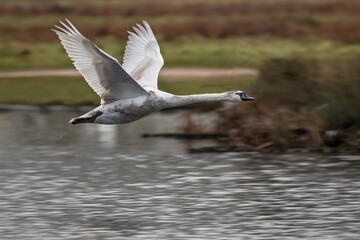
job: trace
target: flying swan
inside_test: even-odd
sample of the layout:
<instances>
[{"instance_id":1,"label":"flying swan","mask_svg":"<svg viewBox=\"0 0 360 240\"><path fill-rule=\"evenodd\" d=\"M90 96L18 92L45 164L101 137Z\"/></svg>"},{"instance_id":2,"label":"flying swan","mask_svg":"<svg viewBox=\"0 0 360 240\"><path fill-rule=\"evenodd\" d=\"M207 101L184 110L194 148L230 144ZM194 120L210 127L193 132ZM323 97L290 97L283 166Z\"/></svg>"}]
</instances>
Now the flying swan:
<instances>
[{"instance_id":1,"label":"flying swan","mask_svg":"<svg viewBox=\"0 0 360 240\"><path fill-rule=\"evenodd\" d=\"M70 21L66 19L67 24L60 21L63 26L56 26L56 30L52 29L58 36L62 44L77 70L81 73L89 85L101 98L101 105L81 116L71 119L70 123L74 124L83 123L116 124L128 123L137 120L161 109L202 102L221 101L235 102L248 101L252 101L255 99L248 96L242 91L232 91L221 93L188 95L184 96L175 95L159 90L157 84L158 75L160 70L164 63L157 41L148 23L143 20L143 26L137 23L134 32L130 32L125 50L123 66L114 58L103 51L78 31Z\"/></svg>"}]
</instances>

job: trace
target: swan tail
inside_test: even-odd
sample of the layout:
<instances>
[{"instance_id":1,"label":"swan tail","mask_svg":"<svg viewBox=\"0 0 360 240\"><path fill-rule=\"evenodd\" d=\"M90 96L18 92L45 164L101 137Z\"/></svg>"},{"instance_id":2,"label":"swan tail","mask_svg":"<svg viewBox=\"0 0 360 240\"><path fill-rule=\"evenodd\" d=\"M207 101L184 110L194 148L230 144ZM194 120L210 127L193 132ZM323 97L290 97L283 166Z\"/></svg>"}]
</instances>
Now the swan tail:
<instances>
[{"instance_id":1,"label":"swan tail","mask_svg":"<svg viewBox=\"0 0 360 240\"><path fill-rule=\"evenodd\" d=\"M80 117L76 118L73 118L68 122L74 125L76 124L83 123L90 123L89 118L85 118Z\"/></svg>"},{"instance_id":2,"label":"swan tail","mask_svg":"<svg viewBox=\"0 0 360 240\"><path fill-rule=\"evenodd\" d=\"M73 118L68 122L72 124L74 124L73 125L81 123L94 123L97 117L98 117L103 114L102 112L98 111L96 112L91 112L79 117Z\"/></svg>"}]
</instances>

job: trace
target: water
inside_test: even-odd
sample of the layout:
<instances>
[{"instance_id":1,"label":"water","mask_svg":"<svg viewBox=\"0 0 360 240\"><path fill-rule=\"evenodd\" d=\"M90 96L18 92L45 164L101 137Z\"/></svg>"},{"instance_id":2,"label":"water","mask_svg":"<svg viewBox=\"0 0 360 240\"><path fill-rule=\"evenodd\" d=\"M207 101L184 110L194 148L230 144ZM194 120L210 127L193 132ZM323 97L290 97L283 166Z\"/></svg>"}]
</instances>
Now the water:
<instances>
[{"instance_id":1,"label":"water","mask_svg":"<svg viewBox=\"0 0 360 240\"><path fill-rule=\"evenodd\" d=\"M187 142L168 139L144 139L139 136L143 133L176 132L183 122L182 113L159 113L132 124L115 126L85 125L71 126L66 122L78 113L64 112L45 113L37 112L11 112L0 114L0 239L217 239L360 239L360 157L341 155L264 155L252 153L205 154L187 154ZM201 114L205 124L210 115Z\"/></svg>"}]
</instances>

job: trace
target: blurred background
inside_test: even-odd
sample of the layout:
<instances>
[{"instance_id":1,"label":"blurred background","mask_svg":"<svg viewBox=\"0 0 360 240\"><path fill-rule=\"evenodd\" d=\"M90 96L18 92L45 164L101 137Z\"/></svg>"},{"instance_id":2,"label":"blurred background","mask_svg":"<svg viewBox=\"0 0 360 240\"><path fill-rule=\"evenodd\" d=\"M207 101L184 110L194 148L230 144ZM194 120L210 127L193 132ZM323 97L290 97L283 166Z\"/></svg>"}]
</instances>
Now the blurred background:
<instances>
[{"instance_id":1,"label":"blurred background","mask_svg":"<svg viewBox=\"0 0 360 240\"><path fill-rule=\"evenodd\" d=\"M185 0L181 1L147 0L70 1L62 0L0 0L0 213L0 235L7 239L239 239L359 239L359 207L360 91L360 0L308 0L302 1L280 0ZM130 124L113 126L86 124L70 126L67 121L99 104L99 98L76 71L52 28L67 17L84 35L121 63L128 33L132 26L145 20L150 24L158 41L165 63L159 77L159 89L176 94L219 92L240 89L256 98L256 102L237 104L199 104L160 112Z\"/></svg>"}]
</instances>

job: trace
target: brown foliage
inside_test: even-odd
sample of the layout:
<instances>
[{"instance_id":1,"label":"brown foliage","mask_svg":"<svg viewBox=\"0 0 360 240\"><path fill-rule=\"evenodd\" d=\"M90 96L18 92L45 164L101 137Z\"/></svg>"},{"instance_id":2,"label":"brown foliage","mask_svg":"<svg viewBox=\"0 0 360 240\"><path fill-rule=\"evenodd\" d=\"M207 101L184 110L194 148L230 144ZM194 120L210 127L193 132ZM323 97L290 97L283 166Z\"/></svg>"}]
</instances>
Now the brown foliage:
<instances>
[{"instance_id":1,"label":"brown foliage","mask_svg":"<svg viewBox=\"0 0 360 240\"><path fill-rule=\"evenodd\" d=\"M181 36L185 36L195 34L210 38L222 38L240 36L250 36L265 35L289 38L297 38L314 37L338 40L348 42L355 42L360 41L360 24L352 22L345 22L328 24L314 28L310 28L299 22L283 21L278 20L266 21L255 19L241 19L237 20L230 20L226 22L214 22L211 20L193 20L192 22L176 23L169 23L152 26L157 35L161 36L163 40L171 40ZM51 41L57 40L55 35L49 34L52 22L47 26L31 26L27 27L5 26L0 26L0 34L5 38L10 40L38 42ZM105 25L92 25L76 24L79 30L89 38L113 35L119 39L127 39L127 30L131 30L131 26Z\"/></svg>"},{"instance_id":2,"label":"brown foliage","mask_svg":"<svg viewBox=\"0 0 360 240\"><path fill-rule=\"evenodd\" d=\"M229 135L229 145L235 146L239 149L271 149L316 148L327 146L337 147L340 143L342 147L359 150L360 104L359 98L360 80L359 70L360 58L353 58L349 61L342 61L330 69L323 70L314 60L296 58L275 58L266 60L260 69L258 84L254 87L252 95L256 97L256 102L239 104L232 107L224 107L218 110L219 121L215 131Z\"/></svg>"},{"instance_id":3,"label":"brown foliage","mask_svg":"<svg viewBox=\"0 0 360 240\"><path fill-rule=\"evenodd\" d=\"M260 68L260 72L255 92L256 95L261 96L261 99L272 104L286 106L293 109L297 109L315 100L318 95L318 79L321 71L320 66L317 61L312 59L292 58L269 58L263 62Z\"/></svg>"},{"instance_id":4,"label":"brown foliage","mask_svg":"<svg viewBox=\"0 0 360 240\"><path fill-rule=\"evenodd\" d=\"M220 132L224 132L229 134L230 145L234 145L241 149L268 148L279 149L302 148L314 148L319 147L323 144L321 135L323 127L323 122L317 117L304 110L299 111L295 111L285 107L275 107L267 106L262 103L254 103L248 104L240 104L230 108L225 107L219 110L219 120L217 128Z\"/></svg>"},{"instance_id":5,"label":"brown foliage","mask_svg":"<svg viewBox=\"0 0 360 240\"><path fill-rule=\"evenodd\" d=\"M105 4L91 3L85 4L84 2L80 3L63 4L54 2L46 3L46 2L23 5L15 3L0 3L0 14L15 15L55 14L69 14L82 15L101 16L106 15L123 16L142 15L147 16L184 14L197 16L202 15L221 14L219 15L236 14L269 14L286 13L290 14L302 12L309 14L313 14L317 13L322 14L345 13L354 14L358 14L360 10L360 1L352 1L330 0L328 1L261 1L231 2L215 2L207 3L201 2L176 4L168 2L153 2L138 4L111 3Z\"/></svg>"},{"instance_id":6,"label":"brown foliage","mask_svg":"<svg viewBox=\"0 0 360 240\"><path fill-rule=\"evenodd\" d=\"M183 3L174 4L169 2L137 4L124 4L112 3L106 4L90 3L75 3L67 4L53 3L37 3L25 5L14 3L0 3L0 15L19 16L32 16L50 14L59 14L65 16L96 16L105 18L109 16L154 16L164 15L168 16L181 15L194 16L190 21L170 22L154 26L156 32L166 40L170 40L182 36L196 34L212 38L220 38L236 36L247 36L266 35L290 38L301 38L312 37L332 39L349 42L355 42L360 41L360 16L360 1L351 1L329 0L325 1L252 1L239 2ZM37 26L12 26L1 25L0 30L1 37L21 41L47 41L56 40L55 36L47 34L49 29L53 23L47 25ZM86 25L76 24L80 30L90 37L109 35L122 39L127 37L126 31L132 27L113 24L106 24ZM325 20L319 20L318 16L337 16L333 14L341 14L341 16L348 16L329 21ZM206 19L200 16L208 16Z\"/></svg>"}]
</instances>

